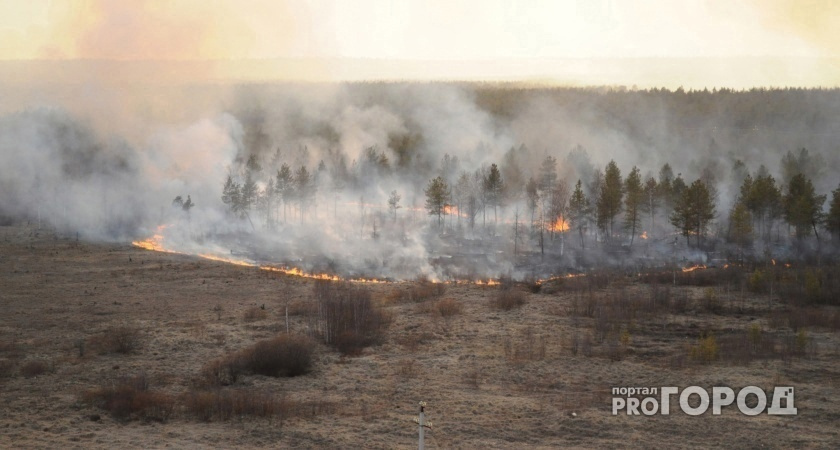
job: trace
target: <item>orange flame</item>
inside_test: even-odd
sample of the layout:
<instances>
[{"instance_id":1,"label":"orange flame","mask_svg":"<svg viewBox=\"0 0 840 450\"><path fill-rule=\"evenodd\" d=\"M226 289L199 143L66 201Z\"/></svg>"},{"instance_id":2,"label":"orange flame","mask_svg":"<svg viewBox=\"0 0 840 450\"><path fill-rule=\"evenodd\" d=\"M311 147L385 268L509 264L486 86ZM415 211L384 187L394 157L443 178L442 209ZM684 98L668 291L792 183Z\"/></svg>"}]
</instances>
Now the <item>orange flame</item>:
<instances>
[{"instance_id":1,"label":"orange flame","mask_svg":"<svg viewBox=\"0 0 840 450\"><path fill-rule=\"evenodd\" d=\"M647 232L645 231L644 230L640 236L641 239L647 240L648 238Z\"/></svg>"},{"instance_id":2,"label":"orange flame","mask_svg":"<svg viewBox=\"0 0 840 450\"><path fill-rule=\"evenodd\" d=\"M682 272L686 273L695 271L696 270L700 270L708 268L704 265L695 265L690 267L682 268Z\"/></svg>"},{"instance_id":3,"label":"orange flame","mask_svg":"<svg viewBox=\"0 0 840 450\"><path fill-rule=\"evenodd\" d=\"M568 222L562 218L558 218L557 220L552 223L549 223L546 228L547 230L555 232L562 232L566 231L570 229Z\"/></svg>"},{"instance_id":4,"label":"orange flame","mask_svg":"<svg viewBox=\"0 0 840 450\"><path fill-rule=\"evenodd\" d=\"M772 265L775 266L776 264L776 263L775 259L771 259Z\"/></svg>"},{"instance_id":5,"label":"orange flame","mask_svg":"<svg viewBox=\"0 0 840 450\"><path fill-rule=\"evenodd\" d=\"M163 241L164 237L162 233L170 225L161 225L157 227L156 232L153 236L144 240L135 241L131 242L134 246L148 250L160 252L173 253L181 253L165 248L163 245Z\"/></svg>"}]
</instances>

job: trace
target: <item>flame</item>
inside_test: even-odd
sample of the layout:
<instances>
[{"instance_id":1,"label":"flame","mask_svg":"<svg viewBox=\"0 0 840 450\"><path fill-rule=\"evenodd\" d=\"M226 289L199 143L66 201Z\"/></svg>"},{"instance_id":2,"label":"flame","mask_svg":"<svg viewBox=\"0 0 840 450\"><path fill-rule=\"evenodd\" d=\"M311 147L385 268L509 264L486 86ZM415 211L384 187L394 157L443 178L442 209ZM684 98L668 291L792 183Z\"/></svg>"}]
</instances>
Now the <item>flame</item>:
<instances>
[{"instance_id":1,"label":"flame","mask_svg":"<svg viewBox=\"0 0 840 450\"><path fill-rule=\"evenodd\" d=\"M729 268L729 264L725 264L723 268L723 269L727 269Z\"/></svg>"},{"instance_id":2,"label":"flame","mask_svg":"<svg viewBox=\"0 0 840 450\"><path fill-rule=\"evenodd\" d=\"M785 263L784 266L787 268L789 268L793 266L789 263Z\"/></svg>"},{"instance_id":3,"label":"flame","mask_svg":"<svg viewBox=\"0 0 840 450\"><path fill-rule=\"evenodd\" d=\"M566 231L570 229L568 222L562 218L558 218L557 220L552 223L547 224L546 229L550 231L557 232L562 232Z\"/></svg>"},{"instance_id":4,"label":"flame","mask_svg":"<svg viewBox=\"0 0 840 450\"><path fill-rule=\"evenodd\" d=\"M686 273L695 271L696 270L706 269L707 267L704 265L695 265L690 267L682 268L682 272Z\"/></svg>"},{"instance_id":5,"label":"flame","mask_svg":"<svg viewBox=\"0 0 840 450\"><path fill-rule=\"evenodd\" d=\"M361 277L355 278L343 278L334 274L308 272L296 267L276 266L258 263L244 259L238 259L206 253L202 253L195 256L212 261L221 262L246 267L253 267L265 271L282 273L286 275L318 280L337 281L345 281L353 283L383 284L395 282L391 280ZM151 238L131 242L134 246L146 250L166 253L181 254L185 253L164 247L164 230L171 225L159 225ZM502 283L496 279L480 280L454 280L442 282L448 284L473 284L479 286L498 286ZM542 280L538 280L537 284L556 279L582 276L585 274L568 274L561 276L557 276ZM455 212L457 208L453 207Z\"/></svg>"},{"instance_id":6,"label":"flame","mask_svg":"<svg viewBox=\"0 0 840 450\"><path fill-rule=\"evenodd\" d=\"M772 265L775 266L776 264L776 263L775 259L771 259Z\"/></svg>"},{"instance_id":7,"label":"flame","mask_svg":"<svg viewBox=\"0 0 840 450\"><path fill-rule=\"evenodd\" d=\"M208 260L228 263L231 264L248 267L256 267L256 264L245 260L229 258L208 254L198 254L197 256Z\"/></svg>"},{"instance_id":8,"label":"flame","mask_svg":"<svg viewBox=\"0 0 840 450\"><path fill-rule=\"evenodd\" d=\"M443 211L444 215L453 215L462 217L466 217L468 216L464 213L459 212L457 206L453 205L445 205Z\"/></svg>"},{"instance_id":9,"label":"flame","mask_svg":"<svg viewBox=\"0 0 840 450\"><path fill-rule=\"evenodd\" d=\"M164 240L163 231L171 225L161 225L157 227L156 232L153 236L144 240L135 241L131 242L134 246L148 250L169 253L181 253L165 248L163 245L163 238Z\"/></svg>"},{"instance_id":10,"label":"flame","mask_svg":"<svg viewBox=\"0 0 840 450\"><path fill-rule=\"evenodd\" d=\"M647 240L648 238L647 232L645 231L643 231L641 235L639 237L642 239Z\"/></svg>"}]
</instances>

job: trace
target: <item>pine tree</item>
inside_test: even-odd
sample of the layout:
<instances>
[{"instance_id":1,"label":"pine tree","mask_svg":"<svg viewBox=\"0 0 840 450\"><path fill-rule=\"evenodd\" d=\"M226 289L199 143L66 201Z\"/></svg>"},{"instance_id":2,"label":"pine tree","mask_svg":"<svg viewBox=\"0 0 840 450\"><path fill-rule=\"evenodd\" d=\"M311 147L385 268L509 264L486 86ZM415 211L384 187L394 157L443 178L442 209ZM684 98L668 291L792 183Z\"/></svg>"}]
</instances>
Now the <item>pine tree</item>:
<instances>
[{"instance_id":1,"label":"pine tree","mask_svg":"<svg viewBox=\"0 0 840 450\"><path fill-rule=\"evenodd\" d=\"M294 178L290 168L285 162L277 172L275 179L275 191L278 196L279 200L283 202L283 219L286 223L286 211L294 196Z\"/></svg>"},{"instance_id":2,"label":"pine tree","mask_svg":"<svg viewBox=\"0 0 840 450\"><path fill-rule=\"evenodd\" d=\"M826 220L826 226L830 234L836 239L840 240L840 185L839 187L832 192L832 198L828 214Z\"/></svg>"},{"instance_id":3,"label":"pine tree","mask_svg":"<svg viewBox=\"0 0 840 450\"><path fill-rule=\"evenodd\" d=\"M630 231L631 236L630 245L632 247L637 229L640 222L640 211L644 199L640 171L635 165L626 179L624 188L626 193L625 200L625 210L624 223L625 229Z\"/></svg>"},{"instance_id":4,"label":"pine tree","mask_svg":"<svg viewBox=\"0 0 840 450\"><path fill-rule=\"evenodd\" d=\"M643 192L643 197L644 199L642 207L643 212L649 215L650 219L650 229L652 233L655 228L655 217L658 209L661 203L659 192L659 185L654 177L651 176L646 180Z\"/></svg>"},{"instance_id":5,"label":"pine tree","mask_svg":"<svg viewBox=\"0 0 840 450\"><path fill-rule=\"evenodd\" d=\"M745 204L739 201L732 208L729 219L730 223L729 241L739 246L742 252L745 248L751 244L753 231L752 224L752 219L749 211Z\"/></svg>"},{"instance_id":6,"label":"pine tree","mask_svg":"<svg viewBox=\"0 0 840 450\"><path fill-rule=\"evenodd\" d=\"M438 227L441 227L442 223L442 215L445 214L445 208L450 199L451 193L447 184L440 175L430 181L426 189L425 188L426 201L425 205L427 210L430 215L436 215L438 218Z\"/></svg>"},{"instance_id":7,"label":"pine tree","mask_svg":"<svg viewBox=\"0 0 840 450\"><path fill-rule=\"evenodd\" d=\"M312 177L304 165L295 171L294 180L295 190L297 194L297 199L299 204L300 220L303 224L303 218L306 210L310 203L314 200L315 188Z\"/></svg>"},{"instance_id":8,"label":"pine tree","mask_svg":"<svg viewBox=\"0 0 840 450\"><path fill-rule=\"evenodd\" d=\"M689 243L689 237L693 234L697 236L697 246L699 247L710 221L714 218L715 212L715 207L713 199L707 187L703 181L698 179L692 183L689 187L683 190L680 201L676 203L670 218L670 222L684 235Z\"/></svg>"},{"instance_id":9,"label":"pine tree","mask_svg":"<svg viewBox=\"0 0 840 450\"><path fill-rule=\"evenodd\" d=\"M819 237L817 231L817 226L822 220L823 216L822 209L826 196L822 196L816 195L813 185L810 179L806 178L802 173L794 175L788 187L788 191L783 199L785 220L795 229L796 237L800 239L810 235L812 231Z\"/></svg>"},{"instance_id":10,"label":"pine tree","mask_svg":"<svg viewBox=\"0 0 840 450\"><path fill-rule=\"evenodd\" d=\"M580 239L581 248L585 248L584 233L591 214L591 210L590 201L583 192L581 180L578 180L569 201L569 214L570 226L578 231Z\"/></svg>"},{"instance_id":11,"label":"pine tree","mask_svg":"<svg viewBox=\"0 0 840 450\"><path fill-rule=\"evenodd\" d=\"M607 235L608 240L611 240L614 232L614 225L615 217L622 211L623 187L621 173L615 161L611 160L606 167L604 174L604 183L596 203L598 227Z\"/></svg>"},{"instance_id":12,"label":"pine tree","mask_svg":"<svg viewBox=\"0 0 840 450\"><path fill-rule=\"evenodd\" d=\"M497 165L492 163L486 178L484 187L486 192L487 203L493 207L494 217L494 226L497 222L497 208L502 204L502 195L504 187L504 183Z\"/></svg>"},{"instance_id":13,"label":"pine tree","mask_svg":"<svg viewBox=\"0 0 840 450\"><path fill-rule=\"evenodd\" d=\"M401 197L396 190L392 191L388 200L389 209L392 211L393 221L396 222L397 214L397 210L401 208L399 204Z\"/></svg>"}]
</instances>

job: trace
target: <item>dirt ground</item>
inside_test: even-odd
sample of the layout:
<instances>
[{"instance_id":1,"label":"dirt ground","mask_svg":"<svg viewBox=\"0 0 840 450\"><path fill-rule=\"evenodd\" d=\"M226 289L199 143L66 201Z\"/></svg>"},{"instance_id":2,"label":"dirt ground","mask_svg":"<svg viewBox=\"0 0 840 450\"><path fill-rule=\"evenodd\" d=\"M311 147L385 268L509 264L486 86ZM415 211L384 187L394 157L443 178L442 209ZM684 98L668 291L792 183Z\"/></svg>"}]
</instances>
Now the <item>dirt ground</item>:
<instances>
[{"instance_id":1,"label":"dirt ground","mask_svg":"<svg viewBox=\"0 0 840 450\"><path fill-rule=\"evenodd\" d=\"M597 342L588 353L571 351L575 334L589 333L592 319L573 317L570 311L578 293L567 291L533 293L518 285L528 298L525 306L505 312L489 306L499 287L450 284L442 298L454 298L464 311L446 319L429 312L434 298L421 303L401 299L400 292L412 288L412 283L370 285L374 298L393 318L382 344L368 348L358 357L345 357L323 344L317 348L315 368L310 374L293 378L246 376L238 385L296 399L329 405L312 414L300 414L283 419L250 418L204 422L177 407L169 420L118 419L81 400L84 392L125 376L146 373L152 387L176 396L190 390L204 363L285 331L288 306L291 332L306 332L307 322L297 311L313 298L311 280L187 256L146 251L127 244L85 243L30 226L0 227L0 448L417 448L417 402L427 401L427 418L435 424L426 439L426 448L691 447L778 448L840 448L840 366L837 331L809 329L812 352L791 359L769 358L740 363L722 359L704 365L685 360L702 330L740 330L756 324L770 331L766 311L776 301L758 297L740 301L737 313L710 314L694 307L639 322L623 339L617 357ZM625 386L757 386L772 391L773 386L795 386L797 416L741 415L733 405L719 415L689 416L673 408L670 416L611 415L611 388ZM90 343L108 329L121 326L138 329L140 347L129 354L97 352ZM632 296L645 296L649 287L628 279L611 283L609 289L624 289ZM246 321L246 311L264 305L267 317ZM703 287L682 288L692 302L704 295ZM45 369L34 375L25 369L30 361L45 362Z\"/></svg>"}]
</instances>

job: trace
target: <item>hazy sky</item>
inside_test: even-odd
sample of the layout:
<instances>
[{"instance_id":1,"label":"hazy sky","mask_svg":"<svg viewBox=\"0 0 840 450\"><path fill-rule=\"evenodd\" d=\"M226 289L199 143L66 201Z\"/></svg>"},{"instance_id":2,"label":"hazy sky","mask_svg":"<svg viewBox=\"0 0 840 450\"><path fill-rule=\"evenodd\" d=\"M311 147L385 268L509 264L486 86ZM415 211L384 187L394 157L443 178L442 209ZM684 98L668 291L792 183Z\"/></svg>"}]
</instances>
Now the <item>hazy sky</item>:
<instances>
[{"instance_id":1,"label":"hazy sky","mask_svg":"<svg viewBox=\"0 0 840 450\"><path fill-rule=\"evenodd\" d=\"M0 0L0 60L60 59L181 60L272 58L369 58L406 61L484 61L484 65L462 68L463 72L478 77L489 68L485 61L497 61L499 65L490 72L515 76L551 76L552 68L528 64L519 68L516 63L568 58L706 58L711 57L840 58L840 2L829 0L485 0L355 0L351 1L301 0L131 0ZM402 69L409 78L425 78L423 65L408 65Z\"/></svg>"}]
</instances>

